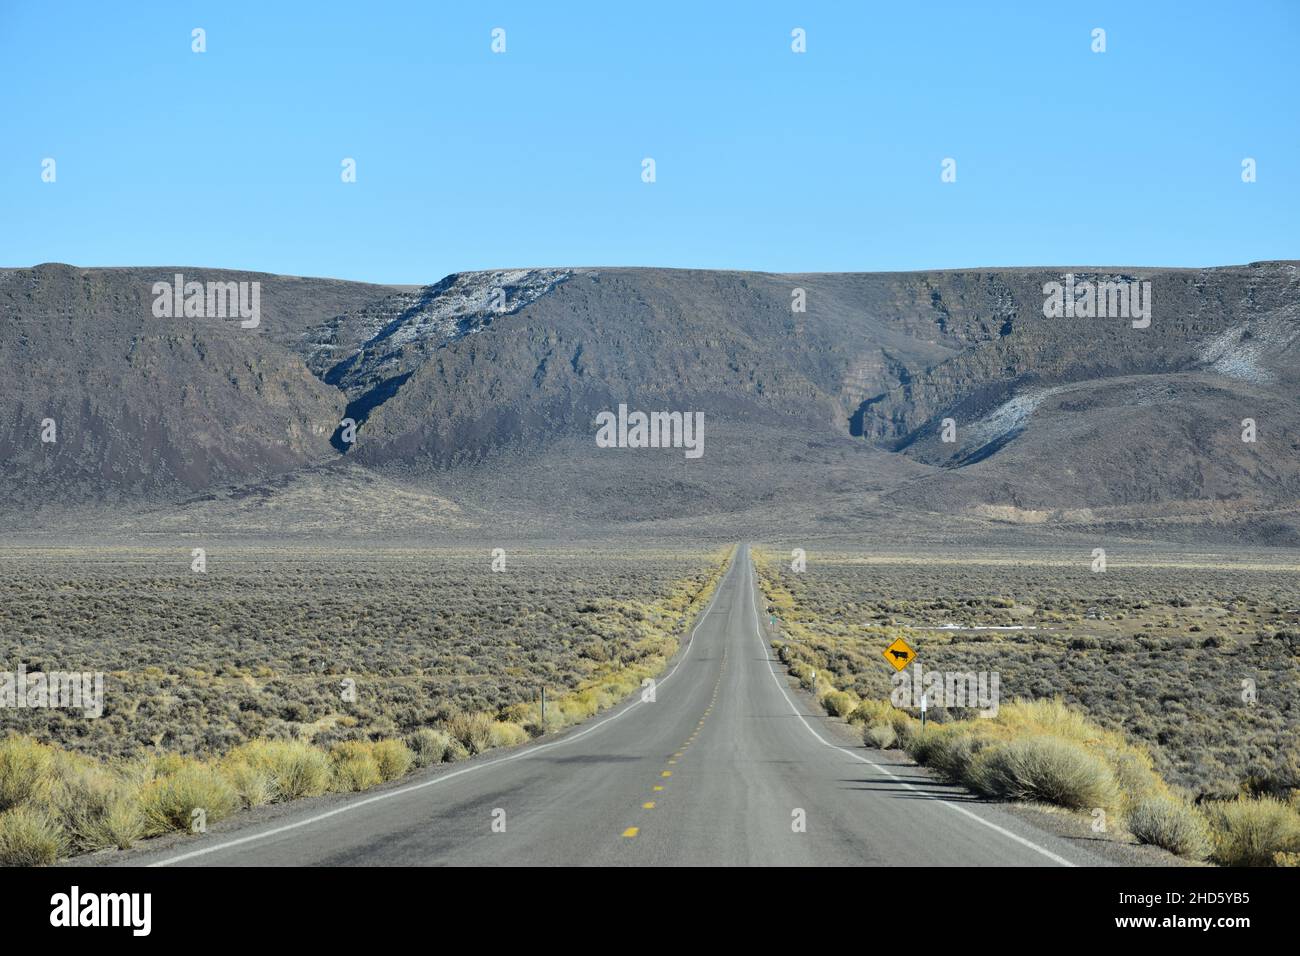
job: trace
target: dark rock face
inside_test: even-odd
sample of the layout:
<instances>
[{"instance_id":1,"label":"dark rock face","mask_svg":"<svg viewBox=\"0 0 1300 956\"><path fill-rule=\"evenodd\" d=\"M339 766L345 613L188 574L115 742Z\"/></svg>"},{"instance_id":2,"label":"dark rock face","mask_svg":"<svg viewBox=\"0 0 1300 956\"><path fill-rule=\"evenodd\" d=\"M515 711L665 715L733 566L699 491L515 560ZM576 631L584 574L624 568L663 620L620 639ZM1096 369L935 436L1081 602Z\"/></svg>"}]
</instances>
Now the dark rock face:
<instances>
[{"instance_id":1,"label":"dark rock face","mask_svg":"<svg viewBox=\"0 0 1300 956\"><path fill-rule=\"evenodd\" d=\"M575 510L587 502L602 516L648 517L643 503L665 493L693 495L696 509L742 510L797 493L833 512L835 497L868 489L893 508L1021 520L1111 509L1126 526L1182 509L1240 512L1278 541L1290 535L1300 494L1300 268L1288 261L1211 269L1016 269L893 274L772 274L654 269L530 269L458 274L419 289L197 269L82 269L57 265L0 271L0 347L5 415L0 427L5 512L43 503L174 502L201 492L346 461L407 482L452 492L489 485L524 508ZM692 488L675 453L599 454L592 441L595 415L623 403L645 410L702 411L707 445ZM261 322L252 330L229 318L155 318L152 285L177 273L188 279L261 283ZM1128 317L1045 317L1046 284L1149 283L1150 324L1137 329ZM41 443L41 422L57 421L58 442ZM343 418L357 422L355 443L342 439ZM1243 442L1244 419L1254 420L1258 440Z\"/></svg>"},{"instance_id":2,"label":"dark rock face","mask_svg":"<svg viewBox=\"0 0 1300 956\"><path fill-rule=\"evenodd\" d=\"M342 406L340 393L313 377L298 356L277 343L264 327L245 330L237 319L155 318L153 282L172 281L176 272L201 281L205 273L175 269L81 270L57 264L0 273L0 366L4 371L0 444L6 506L169 498L204 488L293 469L328 452L328 436ZM318 304L323 293L337 310L337 293L300 280L231 273L218 276L223 280L262 280L268 287L261 304L264 318L278 312L280 298L302 309L296 288L308 287ZM41 442L42 420L54 420L56 442Z\"/></svg>"}]
</instances>

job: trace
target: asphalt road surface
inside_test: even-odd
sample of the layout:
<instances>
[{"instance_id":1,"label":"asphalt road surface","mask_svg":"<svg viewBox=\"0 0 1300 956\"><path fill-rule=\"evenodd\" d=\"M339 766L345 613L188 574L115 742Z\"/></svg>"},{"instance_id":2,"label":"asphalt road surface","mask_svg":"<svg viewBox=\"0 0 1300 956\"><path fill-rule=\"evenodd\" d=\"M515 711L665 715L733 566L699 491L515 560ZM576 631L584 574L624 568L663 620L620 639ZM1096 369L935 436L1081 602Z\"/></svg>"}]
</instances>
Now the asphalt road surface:
<instances>
[{"instance_id":1,"label":"asphalt road surface","mask_svg":"<svg viewBox=\"0 0 1300 956\"><path fill-rule=\"evenodd\" d=\"M899 756L862 748L801 701L759 630L759 597L748 547L742 546L705 613L648 702L638 698L559 736L459 764L443 765L382 790L287 805L272 819L227 822L216 832L182 840L168 850L118 855L115 861L131 865L866 865L1104 865L1104 860L1005 811L933 780Z\"/></svg>"}]
</instances>

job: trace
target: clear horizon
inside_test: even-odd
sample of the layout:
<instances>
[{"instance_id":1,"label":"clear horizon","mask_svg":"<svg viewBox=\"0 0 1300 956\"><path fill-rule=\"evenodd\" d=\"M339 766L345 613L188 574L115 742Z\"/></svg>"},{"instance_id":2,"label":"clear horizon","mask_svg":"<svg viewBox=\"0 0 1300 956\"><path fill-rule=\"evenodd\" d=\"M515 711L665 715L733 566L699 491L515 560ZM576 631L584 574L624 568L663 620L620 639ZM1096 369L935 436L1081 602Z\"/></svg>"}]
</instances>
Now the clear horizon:
<instances>
[{"instance_id":1,"label":"clear horizon","mask_svg":"<svg viewBox=\"0 0 1300 956\"><path fill-rule=\"evenodd\" d=\"M55 261L90 269L164 264L422 286L455 272L535 266L712 269L780 273L877 272L1058 267L1201 268L1300 258L1294 238L1300 203L1300 134L1293 94L1300 85L1300 6L1265 2L1245 15L1209 4L1064 4L1043 10L1012 3L989 15L944 2L917 10L855 10L763 3L730 12L675 4L619 12L579 3L558 13L499 3L487 11L318 4L300 11L242 4L223 9L145 3L123 11L77 2L53 30L43 7L0 9L0 60L11 100L0 122L1 261L15 269ZM806 53L791 51L795 28L805 30ZM345 159L356 160L356 182L341 181ZM505 53L492 52L495 28L505 29ZM946 159L956 160L956 182L941 181ZM206 52L192 52L194 28L203 28ZM655 182L642 181L645 158L655 160ZM1256 182L1241 179L1246 159L1255 161ZM1093 52L1096 28L1105 29L1105 52Z\"/></svg>"},{"instance_id":2,"label":"clear horizon","mask_svg":"<svg viewBox=\"0 0 1300 956\"><path fill-rule=\"evenodd\" d=\"M432 285L451 275L478 272L512 271L525 269L546 270L570 269L585 270L637 270L735 272L765 275L857 275L948 272L1043 271L1051 273L1073 271L1083 273L1112 269L1151 271L1191 271L1243 267L1266 262L1298 263L1300 258L1185 266L1133 263L1051 264L1016 265L983 265L906 269L811 270L796 272L723 267L669 266L646 266L630 264L604 264L600 265L547 263L532 265L517 265L491 266L478 269L453 269L419 282L384 282L341 275L324 275L304 273L278 273L262 269L188 263L179 265L146 263L95 265L51 261L21 265L0 265L0 269L29 269L49 265L60 265L82 270L145 269L261 274L284 277L392 286L422 287Z\"/></svg>"}]
</instances>

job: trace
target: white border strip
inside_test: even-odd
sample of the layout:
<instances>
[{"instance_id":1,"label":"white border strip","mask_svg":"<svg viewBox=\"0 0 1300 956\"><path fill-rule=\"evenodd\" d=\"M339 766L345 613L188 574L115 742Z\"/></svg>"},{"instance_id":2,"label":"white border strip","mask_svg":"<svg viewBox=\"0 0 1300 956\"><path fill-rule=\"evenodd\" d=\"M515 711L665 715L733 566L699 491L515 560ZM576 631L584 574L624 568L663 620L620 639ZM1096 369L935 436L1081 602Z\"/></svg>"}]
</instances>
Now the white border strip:
<instances>
[{"instance_id":1,"label":"white border strip","mask_svg":"<svg viewBox=\"0 0 1300 956\"><path fill-rule=\"evenodd\" d=\"M163 867L265 839L319 822L362 807L424 789L476 771L498 766L513 760L529 757L548 749L562 746L584 737L630 712L643 701L637 694L630 704L617 712L594 723L580 731L551 742L529 747L501 757L473 764L459 770L437 776L430 780L401 787L355 801L310 817L253 834L197 849L148 864L149 867ZM684 652L668 673L656 682L656 692L667 683L689 656L694 644L696 631L705 621L740 559L740 549L738 545L730 564L717 586L706 608L690 632Z\"/></svg>"},{"instance_id":2,"label":"white border strip","mask_svg":"<svg viewBox=\"0 0 1300 956\"><path fill-rule=\"evenodd\" d=\"M759 622L760 618L756 598L755 573L747 573L751 592L751 606L755 613L755 634L769 666L769 671L794 715L818 742L841 752L869 766L874 770L891 778L907 789L953 810L1024 846L1041 854L1059 865L1072 868L1075 864L1035 843L981 817L964 807L945 800L915 786L908 781L864 756L827 740L812 726L806 721L789 695L773 664L771 647L762 637ZM746 542L744 549L747 562L752 565L749 547Z\"/></svg>"}]
</instances>

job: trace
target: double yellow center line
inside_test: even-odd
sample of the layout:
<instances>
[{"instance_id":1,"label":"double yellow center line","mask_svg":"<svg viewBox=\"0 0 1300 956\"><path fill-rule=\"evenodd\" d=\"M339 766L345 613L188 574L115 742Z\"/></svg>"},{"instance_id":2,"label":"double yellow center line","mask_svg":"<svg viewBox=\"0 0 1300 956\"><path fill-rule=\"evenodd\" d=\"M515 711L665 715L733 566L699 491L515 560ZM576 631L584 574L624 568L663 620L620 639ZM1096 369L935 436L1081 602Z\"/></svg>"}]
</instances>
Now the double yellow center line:
<instances>
[{"instance_id":1,"label":"double yellow center line","mask_svg":"<svg viewBox=\"0 0 1300 956\"><path fill-rule=\"evenodd\" d=\"M717 701L721 681L726 663L726 653L724 649L722 663L710 702L692 733L676 752L666 761L669 766L675 765L679 759L683 757L684 752L696 738L700 730L712 711ZM622 832L621 836L626 839L637 838L641 829L637 826L629 826ZM656 801L650 800L642 803L641 808L645 810L653 810L656 806ZM673 777L673 770L665 769L660 772L660 780ZM665 788L663 784L655 784L652 790L657 793L664 792Z\"/></svg>"}]
</instances>

